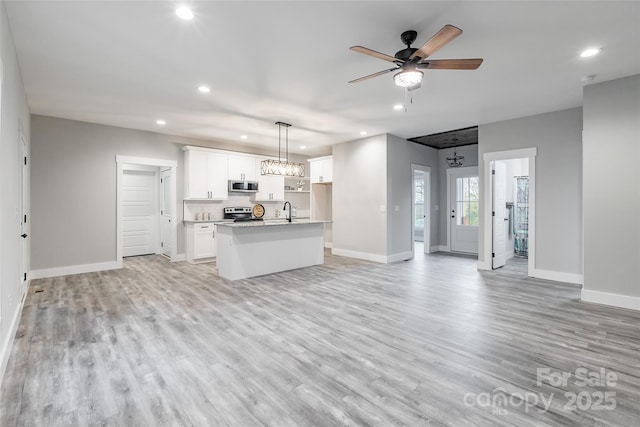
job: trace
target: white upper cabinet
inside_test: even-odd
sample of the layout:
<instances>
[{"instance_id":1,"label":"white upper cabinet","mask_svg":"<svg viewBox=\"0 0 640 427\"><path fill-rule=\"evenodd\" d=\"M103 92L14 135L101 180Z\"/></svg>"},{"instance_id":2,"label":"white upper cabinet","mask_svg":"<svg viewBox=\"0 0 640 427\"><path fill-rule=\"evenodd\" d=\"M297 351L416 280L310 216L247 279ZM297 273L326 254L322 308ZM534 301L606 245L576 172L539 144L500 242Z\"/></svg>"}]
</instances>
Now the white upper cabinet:
<instances>
[{"instance_id":1,"label":"white upper cabinet","mask_svg":"<svg viewBox=\"0 0 640 427\"><path fill-rule=\"evenodd\" d=\"M238 155L228 155L228 180L252 181L256 181L256 160L254 157Z\"/></svg>"},{"instance_id":2,"label":"white upper cabinet","mask_svg":"<svg viewBox=\"0 0 640 427\"><path fill-rule=\"evenodd\" d=\"M284 176L268 175L261 175L260 171L262 159L256 159L255 163L257 179L259 183L259 190L256 194L255 201L285 201L284 182Z\"/></svg>"},{"instance_id":3,"label":"white upper cabinet","mask_svg":"<svg viewBox=\"0 0 640 427\"><path fill-rule=\"evenodd\" d=\"M309 159L310 165L310 173L311 183L328 183L332 182L333 178L333 171L332 156L325 157L313 159Z\"/></svg>"},{"instance_id":4,"label":"white upper cabinet","mask_svg":"<svg viewBox=\"0 0 640 427\"><path fill-rule=\"evenodd\" d=\"M185 150L185 198L192 199L228 199L227 173L227 155L218 153L194 150Z\"/></svg>"}]
</instances>

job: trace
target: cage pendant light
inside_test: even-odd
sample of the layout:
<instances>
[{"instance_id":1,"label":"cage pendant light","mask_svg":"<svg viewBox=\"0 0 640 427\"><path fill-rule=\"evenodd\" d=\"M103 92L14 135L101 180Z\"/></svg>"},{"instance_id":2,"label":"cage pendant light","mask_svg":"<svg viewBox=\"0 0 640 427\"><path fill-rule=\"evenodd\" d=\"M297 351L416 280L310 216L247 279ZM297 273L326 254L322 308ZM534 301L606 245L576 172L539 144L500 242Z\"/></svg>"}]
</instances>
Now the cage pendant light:
<instances>
[{"instance_id":1,"label":"cage pendant light","mask_svg":"<svg viewBox=\"0 0 640 427\"><path fill-rule=\"evenodd\" d=\"M299 177L303 177L305 174L305 166L303 163L289 162L288 155L288 128L292 126L290 124L278 121L274 124L278 125L278 159L268 159L261 161L261 175L273 175ZM281 155L281 150L282 128L285 128L286 151L285 149L286 156L283 162Z\"/></svg>"}]
</instances>

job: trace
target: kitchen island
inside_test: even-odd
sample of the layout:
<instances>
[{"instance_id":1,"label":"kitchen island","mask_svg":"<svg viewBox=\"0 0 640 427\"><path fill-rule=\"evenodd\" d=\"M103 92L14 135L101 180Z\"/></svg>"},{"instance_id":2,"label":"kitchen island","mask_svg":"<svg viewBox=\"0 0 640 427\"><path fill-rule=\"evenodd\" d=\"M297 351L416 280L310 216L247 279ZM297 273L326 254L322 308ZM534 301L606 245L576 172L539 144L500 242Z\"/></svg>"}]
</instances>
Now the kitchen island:
<instances>
[{"instance_id":1,"label":"kitchen island","mask_svg":"<svg viewBox=\"0 0 640 427\"><path fill-rule=\"evenodd\" d=\"M315 265L324 264L324 225L327 221L295 220L291 222L283 220L268 220L261 221L217 223L217 265L219 276L231 280L236 280Z\"/></svg>"}]
</instances>

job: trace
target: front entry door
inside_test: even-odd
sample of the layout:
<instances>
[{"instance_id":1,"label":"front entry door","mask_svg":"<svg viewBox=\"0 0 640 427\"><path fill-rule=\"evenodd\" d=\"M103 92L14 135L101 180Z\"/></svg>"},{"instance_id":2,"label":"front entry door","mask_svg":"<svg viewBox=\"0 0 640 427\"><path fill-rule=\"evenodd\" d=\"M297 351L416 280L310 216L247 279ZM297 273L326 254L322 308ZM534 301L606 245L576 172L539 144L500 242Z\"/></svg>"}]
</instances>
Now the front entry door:
<instances>
[{"instance_id":1,"label":"front entry door","mask_svg":"<svg viewBox=\"0 0 640 427\"><path fill-rule=\"evenodd\" d=\"M171 169L162 171L160 184L161 188L161 250L162 254L168 257L171 257L171 235L173 209L171 205L171 199L170 195L171 187L171 181L173 178L171 175Z\"/></svg>"},{"instance_id":2,"label":"front entry door","mask_svg":"<svg viewBox=\"0 0 640 427\"><path fill-rule=\"evenodd\" d=\"M450 188L449 204L450 236L450 250L454 252L458 252L478 254L478 246L479 208L479 183L477 167L468 167L470 168L448 169Z\"/></svg>"}]
</instances>

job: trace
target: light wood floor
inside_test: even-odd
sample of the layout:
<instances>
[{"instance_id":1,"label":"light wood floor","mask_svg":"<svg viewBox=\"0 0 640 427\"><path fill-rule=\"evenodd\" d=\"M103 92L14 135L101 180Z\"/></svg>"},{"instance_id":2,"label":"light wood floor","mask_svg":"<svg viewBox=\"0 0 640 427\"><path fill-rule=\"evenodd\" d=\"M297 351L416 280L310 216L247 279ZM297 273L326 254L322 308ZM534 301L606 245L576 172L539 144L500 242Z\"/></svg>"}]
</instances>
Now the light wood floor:
<instances>
[{"instance_id":1,"label":"light wood floor","mask_svg":"<svg viewBox=\"0 0 640 427\"><path fill-rule=\"evenodd\" d=\"M476 260L439 254L419 255L412 261L383 265L327 255L325 265L235 282L216 277L211 266L171 263L159 256L129 258L121 270L32 281L0 394L0 425L5 426L191 426L238 426L425 425L482 426L520 425L632 426L640 419L640 313L579 302L579 286L476 270ZM581 366L591 372L602 368L617 374L616 385L578 385L573 375L566 385L553 386L547 378L537 386L537 368L573 373ZM571 393L583 393L582 404L604 392L614 392L615 409L569 409ZM552 402L547 411L542 402L527 408L521 399L533 402L541 396Z\"/></svg>"}]
</instances>

